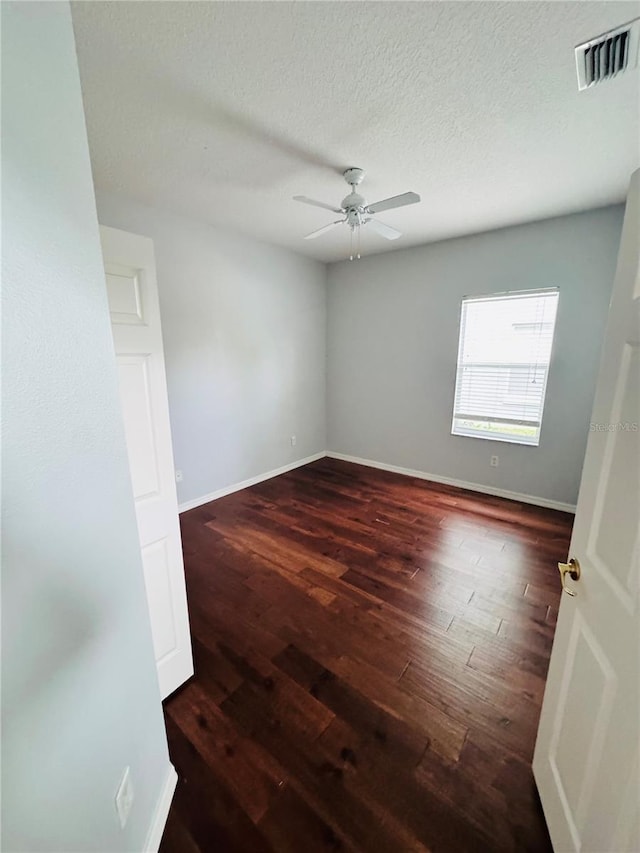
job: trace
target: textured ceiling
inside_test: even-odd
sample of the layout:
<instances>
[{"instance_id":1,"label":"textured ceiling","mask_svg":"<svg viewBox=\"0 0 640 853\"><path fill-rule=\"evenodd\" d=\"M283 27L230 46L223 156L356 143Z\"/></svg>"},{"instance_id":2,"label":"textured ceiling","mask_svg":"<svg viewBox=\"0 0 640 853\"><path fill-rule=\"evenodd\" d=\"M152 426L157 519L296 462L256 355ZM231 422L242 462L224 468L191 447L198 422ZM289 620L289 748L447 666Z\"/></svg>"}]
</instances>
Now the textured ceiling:
<instances>
[{"instance_id":1,"label":"textured ceiling","mask_svg":"<svg viewBox=\"0 0 640 853\"><path fill-rule=\"evenodd\" d=\"M369 201L411 190L421 193L423 203L379 216L405 234L392 244L373 234L363 233L363 249L368 254L622 201L631 172L639 165L639 71L634 71L589 91L577 91L573 46L640 14L640 4L625 2L105 2L73 3L73 15L96 186L118 191L142 201L232 228L326 261L344 258L348 250L347 226L310 242L302 236L332 220L332 213L293 202L292 195L303 194L337 204L349 190L339 173L354 164L368 173L360 190Z\"/></svg>"}]
</instances>

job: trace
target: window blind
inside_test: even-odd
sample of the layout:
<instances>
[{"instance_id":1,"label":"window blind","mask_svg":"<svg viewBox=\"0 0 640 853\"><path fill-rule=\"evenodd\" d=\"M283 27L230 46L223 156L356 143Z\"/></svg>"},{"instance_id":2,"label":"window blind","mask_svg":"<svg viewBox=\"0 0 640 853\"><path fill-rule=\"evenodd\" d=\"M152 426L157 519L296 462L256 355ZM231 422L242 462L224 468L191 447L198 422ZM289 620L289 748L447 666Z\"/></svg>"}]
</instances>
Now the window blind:
<instances>
[{"instance_id":1,"label":"window blind","mask_svg":"<svg viewBox=\"0 0 640 853\"><path fill-rule=\"evenodd\" d=\"M558 290L554 288L463 299L462 303L452 433L462 435L536 445L539 441L558 300Z\"/></svg>"}]
</instances>

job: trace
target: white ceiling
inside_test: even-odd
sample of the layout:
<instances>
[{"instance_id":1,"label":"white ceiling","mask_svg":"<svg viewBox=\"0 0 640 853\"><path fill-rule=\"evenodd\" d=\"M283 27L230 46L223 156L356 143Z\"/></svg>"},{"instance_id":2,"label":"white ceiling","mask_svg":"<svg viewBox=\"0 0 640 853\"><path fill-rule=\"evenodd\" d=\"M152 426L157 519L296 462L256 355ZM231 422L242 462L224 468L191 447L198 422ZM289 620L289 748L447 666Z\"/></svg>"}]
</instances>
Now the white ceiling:
<instances>
[{"instance_id":1,"label":"white ceiling","mask_svg":"<svg viewBox=\"0 0 640 853\"><path fill-rule=\"evenodd\" d=\"M623 199L630 174L640 163L638 112L640 74L637 70L583 93L577 90L573 46L640 14L639 2L104 2L73 3L73 14L96 185L151 204L236 229L327 262L345 257L348 249L348 227L308 242L302 236L332 220L332 213L291 201L296 193L337 204L349 190L339 174L353 164L368 172L360 190L369 202L410 190L421 193L423 203L379 216L405 234L392 244L373 234L363 234L363 248L368 254L618 202Z\"/></svg>"}]
</instances>

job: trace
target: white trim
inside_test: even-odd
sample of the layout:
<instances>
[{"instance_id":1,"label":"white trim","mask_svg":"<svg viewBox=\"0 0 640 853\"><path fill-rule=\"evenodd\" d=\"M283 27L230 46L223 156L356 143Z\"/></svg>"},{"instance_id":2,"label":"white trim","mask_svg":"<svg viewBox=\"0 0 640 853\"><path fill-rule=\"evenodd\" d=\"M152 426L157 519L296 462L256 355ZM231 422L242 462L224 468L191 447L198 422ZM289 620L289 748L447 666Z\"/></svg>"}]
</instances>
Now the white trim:
<instances>
[{"instance_id":1,"label":"white trim","mask_svg":"<svg viewBox=\"0 0 640 853\"><path fill-rule=\"evenodd\" d=\"M296 461L232 485L220 489L216 491L195 499L179 504L178 509L179 513L181 513L236 492L303 466L323 458L327 455L325 451L323 451L310 456Z\"/></svg>"},{"instance_id":2,"label":"white trim","mask_svg":"<svg viewBox=\"0 0 640 853\"><path fill-rule=\"evenodd\" d=\"M177 774L173 766L169 764L164 783L157 802L153 818L148 831L144 847L144 853L157 853L160 845L178 779Z\"/></svg>"},{"instance_id":3,"label":"white trim","mask_svg":"<svg viewBox=\"0 0 640 853\"><path fill-rule=\"evenodd\" d=\"M489 301L505 299L506 298L529 297L534 294L559 293L559 288L557 286L545 288L535 288L527 290L522 290L506 291L475 296L467 295L463 296L463 301Z\"/></svg>"},{"instance_id":4,"label":"white trim","mask_svg":"<svg viewBox=\"0 0 640 853\"><path fill-rule=\"evenodd\" d=\"M434 474L331 451L321 452L243 481L223 488L203 496L180 504L178 508L180 513L184 512L277 476L325 457L333 458L442 484L516 501L575 514L576 505L499 488Z\"/></svg>"},{"instance_id":5,"label":"white trim","mask_svg":"<svg viewBox=\"0 0 640 853\"><path fill-rule=\"evenodd\" d=\"M558 510L575 514L576 509L575 505L539 497L475 483L459 480L452 478L366 459L327 450L326 457L345 461L430 481L520 502Z\"/></svg>"}]
</instances>

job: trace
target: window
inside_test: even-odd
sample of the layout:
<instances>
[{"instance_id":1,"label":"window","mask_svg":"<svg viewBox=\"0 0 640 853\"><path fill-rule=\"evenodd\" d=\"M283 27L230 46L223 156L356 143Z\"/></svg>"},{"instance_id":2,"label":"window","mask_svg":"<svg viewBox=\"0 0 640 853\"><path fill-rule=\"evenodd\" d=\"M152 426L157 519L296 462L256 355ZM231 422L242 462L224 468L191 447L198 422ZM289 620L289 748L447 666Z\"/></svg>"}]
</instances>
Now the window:
<instances>
[{"instance_id":1,"label":"window","mask_svg":"<svg viewBox=\"0 0 640 853\"><path fill-rule=\"evenodd\" d=\"M452 431L456 435L469 436L537 446L539 441L547 380L556 316L558 297L557 288L463 299L461 312L460 333Z\"/></svg>"}]
</instances>

